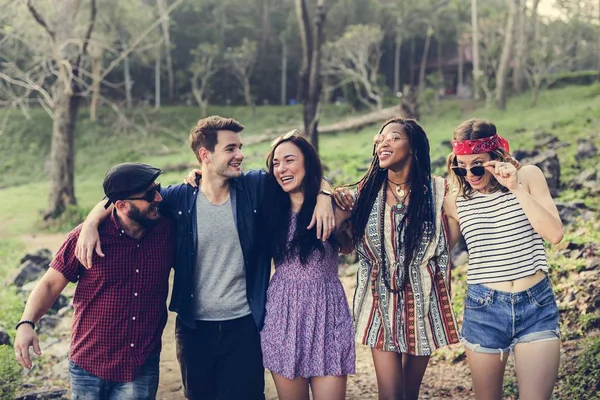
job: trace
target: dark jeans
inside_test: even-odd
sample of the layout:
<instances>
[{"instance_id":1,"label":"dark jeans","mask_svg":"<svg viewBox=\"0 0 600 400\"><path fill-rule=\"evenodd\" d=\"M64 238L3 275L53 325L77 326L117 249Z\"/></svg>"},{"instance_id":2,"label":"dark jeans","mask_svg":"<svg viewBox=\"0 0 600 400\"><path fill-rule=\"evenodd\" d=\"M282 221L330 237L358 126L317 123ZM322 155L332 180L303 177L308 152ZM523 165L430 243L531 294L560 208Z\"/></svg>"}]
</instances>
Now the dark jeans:
<instances>
[{"instance_id":1,"label":"dark jeans","mask_svg":"<svg viewBox=\"0 0 600 400\"><path fill-rule=\"evenodd\" d=\"M104 380L90 373L77 365L73 361L69 360L69 368L72 397L73 400L152 400L156 398L159 380L159 367L160 355L157 353L148 358L142 367L140 375L132 382L116 382Z\"/></svg>"},{"instance_id":2,"label":"dark jeans","mask_svg":"<svg viewBox=\"0 0 600 400\"><path fill-rule=\"evenodd\" d=\"M264 400L264 371L259 333L251 315L237 319L225 321L196 321L196 329L191 329L185 326L178 318L176 324L177 357L180 365L185 394L188 399L196 400L200 399L239 400Z\"/></svg>"}]
</instances>

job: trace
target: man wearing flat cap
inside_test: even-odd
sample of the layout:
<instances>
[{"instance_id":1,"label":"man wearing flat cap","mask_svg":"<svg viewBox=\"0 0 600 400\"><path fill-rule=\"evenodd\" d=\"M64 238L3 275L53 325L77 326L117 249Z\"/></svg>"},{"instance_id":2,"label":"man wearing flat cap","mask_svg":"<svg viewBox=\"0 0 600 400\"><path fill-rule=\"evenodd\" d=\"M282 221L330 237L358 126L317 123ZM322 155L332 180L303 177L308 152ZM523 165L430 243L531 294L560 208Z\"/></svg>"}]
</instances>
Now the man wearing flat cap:
<instances>
[{"instance_id":1,"label":"man wearing flat cap","mask_svg":"<svg viewBox=\"0 0 600 400\"><path fill-rule=\"evenodd\" d=\"M15 355L19 363L28 369L32 367L29 350L32 345L36 354L41 354L34 324L46 313L69 282L77 283L73 300L74 312L72 324L69 367L72 395L74 399L154 399L158 388L161 338L167 319L166 301L168 292L168 277L175 260L174 227L172 220L160 216L159 204L162 200L160 186L156 181L162 170L144 164L124 163L111 168L104 179L105 206L114 205L111 215L99 227L99 235L106 256L94 258L94 269L85 269L75 256L75 246L81 230L81 225L72 230L52 261L50 267L30 295L22 317L16 328Z\"/></svg>"}]
</instances>

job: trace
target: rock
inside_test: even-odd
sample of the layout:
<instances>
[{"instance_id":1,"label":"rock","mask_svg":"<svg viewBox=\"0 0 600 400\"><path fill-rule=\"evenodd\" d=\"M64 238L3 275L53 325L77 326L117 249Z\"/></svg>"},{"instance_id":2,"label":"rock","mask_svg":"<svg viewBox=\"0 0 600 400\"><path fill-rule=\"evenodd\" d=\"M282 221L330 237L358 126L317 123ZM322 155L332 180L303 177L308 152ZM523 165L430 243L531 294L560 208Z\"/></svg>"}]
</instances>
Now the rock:
<instances>
[{"instance_id":1,"label":"rock","mask_svg":"<svg viewBox=\"0 0 600 400\"><path fill-rule=\"evenodd\" d=\"M469 256L467 251L463 251L455 257L452 261L454 265L459 266L467 264L469 260Z\"/></svg>"},{"instance_id":2,"label":"rock","mask_svg":"<svg viewBox=\"0 0 600 400\"><path fill-rule=\"evenodd\" d=\"M59 295L51 307L51 310L56 311L56 312L68 306L70 302L69 301L67 297L62 294L59 294Z\"/></svg>"},{"instance_id":3,"label":"rock","mask_svg":"<svg viewBox=\"0 0 600 400\"><path fill-rule=\"evenodd\" d=\"M57 314L55 315L62 318L63 317L73 309L72 305L69 303L64 307L58 310Z\"/></svg>"},{"instance_id":4,"label":"rock","mask_svg":"<svg viewBox=\"0 0 600 400\"><path fill-rule=\"evenodd\" d=\"M569 183L569 187L576 190L582 189L585 184L593 181L596 179L597 175L596 171L592 169L587 169L582 171Z\"/></svg>"},{"instance_id":5,"label":"rock","mask_svg":"<svg viewBox=\"0 0 600 400\"><path fill-rule=\"evenodd\" d=\"M559 140L556 136L546 132L539 132L534 135L535 143L535 147L538 148L543 148L548 147L549 149L551 145L559 142Z\"/></svg>"},{"instance_id":6,"label":"rock","mask_svg":"<svg viewBox=\"0 0 600 400\"><path fill-rule=\"evenodd\" d=\"M579 162L587 158L590 158L598 155L598 149L595 144L591 141L586 139L578 140L578 145L577 152L575 156L576 160Z\"/></svg>"},{"instance_id":7,"label":"rock","mask_svg":"<svg viewBox=\"0 0 600 400\"><path fill-rule=\"evenodd\" d=\"M49 267L50 261L35 262L34 260L28 259L21 264L15 276L11 279L11 283L18 287L22 287L26 283L37 280Z\"/></svg>"},{"instance_id":8,"label":"rock","mask_svg":"<svg viewBox=\"0 0 600 400\"><path fill-rule=\"evenodd\" d=\"M560 202L556 202L557 209L558 209L561 220L564 224L570 224L574 222L577 218L581 218L588 221L594 218L594 213L587 208L583 202L572 201L564 203Z\"/></svg>"},{"instance_id":9,"label":"rock","mask_svg":"<svg viewBox=\"0 0 600 400\"><path fill-rule=\"evenodd\" d=\"M432 170L441 167L445 167L446 165L446 158L444 157L440 157L432 161L431 162L431 166Z\"/></svg>"},{"instance_id":10,"label":"rock","mask_svg":"<svg viewBox=\"0 0 600 400\"><path fill-rule=\"evenodd\" d=\"M37 264L41 264L48 263L52 260L53 256L52 252L48 249L41 249L27 254L21 258L20 263L23 263L27 261L32 261Z\"/></svg>"},{"instance_id":11,"label":"rock","mask_svg":"<svg viewBox=\"0 0 600 400\"><path fill-rule=\"evenodd\" d=\"M530 158L538 155L540 153L536 150L531 151L521 150L518 149L513 152L512 151L512 156L516 159L520 161L523 159Z\"/></svg>"},{"instance_id":12,"label":"rock","mask_svg":"<svg viewBox=\"0 0 600 400\"><path fill-rule=\"evenodd\" d=\"M37 400L56 399L60 399L65 397L67 393L67 389L54 389L56 390L41 391L24 394L15 398L15 400Z\"/></svg>"},{"instance_id":13,"label":"rock","mask_svg":"<svg viewBox=\"0 0 600 400\"><path fill-rule=\"evenodd\" d=\"M600 182L598 181L589 181L583 183L583 188L587 190L593 194L600 194Z\"/></svg>"},{"instance_id":14,"label":"rock","mask_svg":"<svg viewBox=\"0 0 600 400\"><path fill-rule=\"evenodd\" d=\"M560 162L555 150L546 150L534 156L519 160L524 166L529 164L538 166L543 172L548 184L550 191L553 196L556 196L560 187Z\"/></svg>"},{"instance_id":15,"label":"rock","mask_svg":"<svg viewBox=\"0 0 600 400\"><path fill-rule=\"evenodd\" d=\"M0 329L0 345L5 345L12 346L11 341L10 343L10 338L8 334L4 329Z\"/></svg>"},{"instance_id":16,"label":"rock","mask_svg":"<svg viewBox=\"0 0 600 400\"><path fill-rule=\"evenodd\" d=\"M60 324L62 320L60 317L50 315L46 315L42 317L38 323L39 331L42 332L47 332L55 328Z\"/></svg>"},{"instance_id":17,"label":"rock","mask_svg":"<svg viewBox=\"0 0 600 400\"><path fill-rule=\"evenodd\" d=\"M61 340L57 338L51 338L39 344L44 355L47 356L53 357L59 360L67 359L69 354L70 347L70 343L66 340Z\"/></svg>"}]
</instances>

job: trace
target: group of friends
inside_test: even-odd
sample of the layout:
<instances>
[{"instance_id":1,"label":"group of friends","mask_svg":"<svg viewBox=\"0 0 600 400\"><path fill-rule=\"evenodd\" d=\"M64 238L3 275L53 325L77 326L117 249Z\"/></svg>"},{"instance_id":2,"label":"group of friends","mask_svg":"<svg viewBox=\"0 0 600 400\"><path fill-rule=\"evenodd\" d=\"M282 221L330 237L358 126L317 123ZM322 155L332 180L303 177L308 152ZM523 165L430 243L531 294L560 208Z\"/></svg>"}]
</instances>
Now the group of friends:
<instances>
[{"instance_id":1,"label":"group of friends","mask_svg":"<svg viewBox=\"0 0 600 400\"><path fill-rule=\"evenodd\" d=\"M542 171L534 166L522 166L510 156L508 142L498 134L492 121L469 119L455 129L448 164L449 181L431 174L429 141L423 128L413 119L388 119L374 137L372 163L358 183L331 188L314 147L296 130L273 140L264 170L242 171L242 124L230 118L215 116L201 119L189 134L189 143L202 168L191 172L182 184L162 188L157 181L161 170L145 164L124 162L108 170L103 185L105 197L69 235L27 301L21 321L17 325L14 346L17 362L31 369L30 347L41 355L35 326L69 282L76 282L69 362L71 389L73 399L154 399L158 390L161 338L167 319L167 299L170 269L175 268L170 310L177 313L175 338L185 396L190 399L264 399L264 368L270 369L280 400L296 400L332 400L345 399L347 376L355 373L355 342L371 347L379 399L417 399L429 358L436 349L460 342L464 344L476 399L502 399L504 369L510 353L514 354L520 399L550 399L558 373L560 337L557 306L549 278L543 240L556 244L563 238L562 225ZM469 255L463 322L460 333L451 303L451 249L463 236ZM355 250L360 258L352 313L338 275L338 255Z\"/></svg>"}]
</instances>

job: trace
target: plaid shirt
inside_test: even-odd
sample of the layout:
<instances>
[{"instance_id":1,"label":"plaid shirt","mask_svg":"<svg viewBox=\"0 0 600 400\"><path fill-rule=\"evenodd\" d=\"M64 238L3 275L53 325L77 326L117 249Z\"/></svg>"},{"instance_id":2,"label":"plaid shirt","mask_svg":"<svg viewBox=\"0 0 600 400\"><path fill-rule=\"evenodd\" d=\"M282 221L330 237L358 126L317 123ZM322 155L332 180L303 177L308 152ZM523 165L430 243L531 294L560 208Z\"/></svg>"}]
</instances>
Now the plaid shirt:
<instances>
[{"instance_id":1,"label":"plaid shirt","mask_svg":"<svg viewBox=\"0 0 600 400\"><path fill-rule=\"evenodd\" d=\"M167 320L166 302L170 269L174 264L175 246L173 221L162 217L157 225L145 232L141 239L137 240L126 235L113 214L98 229L105 258L94 256L92 269L86 271L75 256L75 247L82 226L73 229L50 265L72 282L78 282L73 300L74 312L72 325L70 359L82 368L101 379L120 382L130 382L138 377L142 366L148 357L161 349L161 335Z\"/></svg>"}]
</instances>

